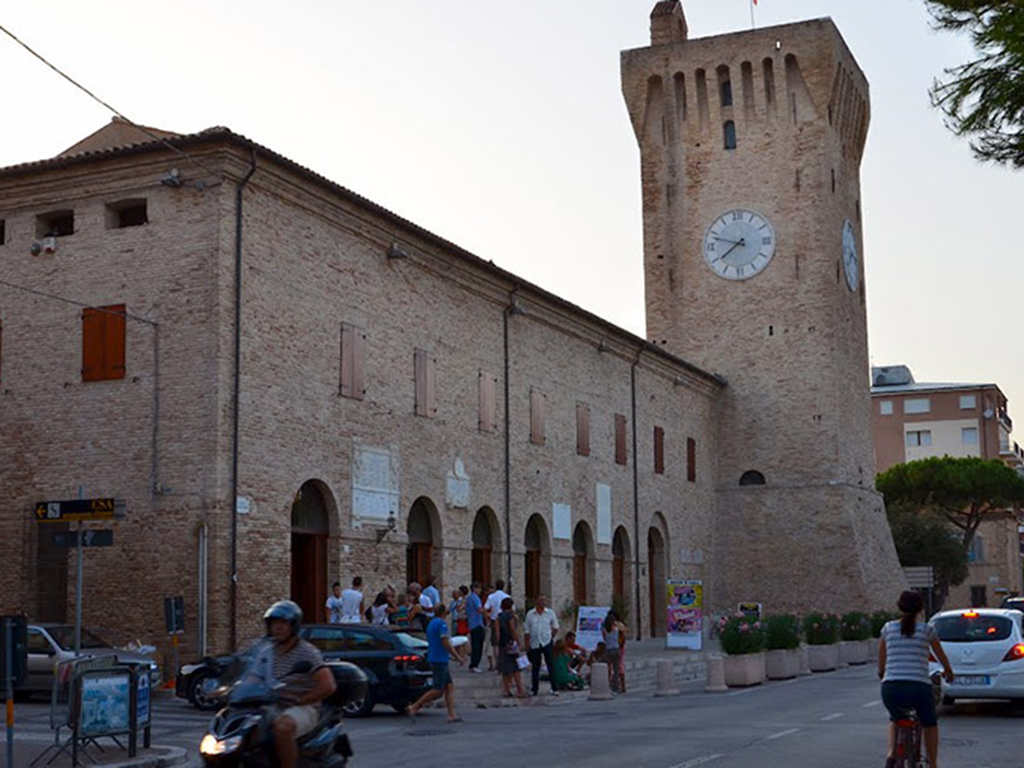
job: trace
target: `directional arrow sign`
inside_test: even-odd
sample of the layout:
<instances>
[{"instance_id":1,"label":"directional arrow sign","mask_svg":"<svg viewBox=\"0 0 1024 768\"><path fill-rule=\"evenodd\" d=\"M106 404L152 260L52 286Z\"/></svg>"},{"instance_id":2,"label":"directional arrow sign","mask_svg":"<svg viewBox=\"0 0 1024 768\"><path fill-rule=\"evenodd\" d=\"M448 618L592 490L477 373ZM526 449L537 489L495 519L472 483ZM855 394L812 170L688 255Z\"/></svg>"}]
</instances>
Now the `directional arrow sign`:
<instances>
[{"instance_id":1,"label":"directional arrow sign","mask_svg":"<svg viewBox=\"0 0 1024 768\"><path fill-rule=\"evenodd\" d=\"M81 499L61 501L45 501L37 502L34 512L34 517L37 522L66 522L100 520L111 520L115 518L115 500L111 498L98 498L94 499Z\"/></svg>"},{"instance_id":2,"label":"directional arrow sign","mask_svg":"<svg viewBox=\"0 0 1024 768\"><path fill-rule=\"evenodd\" d=\"M98 529L81 531L83 547L100 547L113 546L113 530L109 529ZM52 543L58 547L76 547L78 543L78 531L54 531L51 536Z\"/></svg>"}]
</instances>

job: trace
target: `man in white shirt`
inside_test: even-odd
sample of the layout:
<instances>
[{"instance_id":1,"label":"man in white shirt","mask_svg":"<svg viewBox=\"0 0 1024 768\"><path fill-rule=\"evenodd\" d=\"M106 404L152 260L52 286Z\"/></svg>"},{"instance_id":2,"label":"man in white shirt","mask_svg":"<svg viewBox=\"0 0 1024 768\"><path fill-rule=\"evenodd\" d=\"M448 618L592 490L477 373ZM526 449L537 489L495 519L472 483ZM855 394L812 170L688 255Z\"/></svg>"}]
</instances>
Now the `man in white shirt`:
<instances>
[{"instance_id":1,"label":"man in white shirt","mask_svg":"<svg viewBox=\"0 0 1024 768\"><path fill-rule=\"evenodd\" d=\"M490 668L496 668L498 659L496 631L498 616L501 612L501 605L504 599L511 596L504 591L504 581L498 578L494 585L495 589L488 596L484 604L484 614L485 622L490 628L488 635L490 643L487 654Z\"/></svg>"},{"instance_id":2,"label":"man in white shirt","mask_svg":"<svg viewBox=\"0 0 1024 768\"><path fill-rule=\"evenodd\" d=\"M557 695L553 671L553 643L559 629L559 624L554 611L546 608L546 597L539 594L535 600L535 605L526 615L524 625L525 644L528 650L528 657L531 664L532 686L532 695L536 696L539 690L540 662L543 658L548 671L552 694Z\"/></svg>"},{"instance_id":3,"label":"man in white shirt","mask_svg":"<svg viewBox=\"0 0 1024 768\"><path fill-rule=\"evenodd\" d=\"M334 624L341 623L342 611L342 598L341 600L342 591L340 582L335 582L332 586L332 595L326 600L327 618L328 622Z\"/></svg>"},{"instance_id":4,"label":"man in white shirt","mask_svg":"<svg viewBox=\"0 0 1024 768\"><path fill-rule=\"evenodd\" d=\"M361 623L363 619L363 602L364 598L361 588L363 583L361 577L357 576L353 580L351 588L344 590L341 595L341 616L340 623L352 624L355 623Z\"/></svg>"}]
</instances>

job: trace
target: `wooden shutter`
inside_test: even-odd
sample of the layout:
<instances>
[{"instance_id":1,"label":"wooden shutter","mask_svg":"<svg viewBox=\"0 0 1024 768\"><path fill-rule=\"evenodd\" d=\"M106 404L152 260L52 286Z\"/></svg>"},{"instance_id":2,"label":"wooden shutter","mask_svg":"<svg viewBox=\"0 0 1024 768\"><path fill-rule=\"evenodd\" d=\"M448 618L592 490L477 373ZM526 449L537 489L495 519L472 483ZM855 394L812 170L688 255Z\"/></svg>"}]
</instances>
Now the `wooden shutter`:
<instances>
[{"instance_id":1,"label":"wooden shutter","mask_svg":"<svg viewBox=\"0 0 1024 768\"><path fill-rule=\"evenodd\" d=\"M365 394L365 334L361 328L343 322L342 327L341 356L341 379L340 392L342 396L362 400Z\"/></svg>"},{"instance_id":2,"label":"wooden shutter","mask_svg":"<svg viewBox=\"0 0 1024 768\"><path fill-rule=\"evenodd\" d=\"M615 438L615 460L617 464L623 465L627 465L626 418L623 414L615 414L614 418Z\"/></svg>"},{"instance_id":3,"label":"wooden shutter","mask_svg":"<svg viewBox=\"0 0 1024 768\"><path fill-rule=\"evenodd\" d=\"M82 380L85 382L102 380L103 366L102 344L103 330L103 314L94 308L85 308L82 312Z\"/></svg>"},{"instance_id":4,"label":"wooden shutter","mask_svg":"<svg viewBox=\"0 0 1024 768\"><path fill-rule=\"evenodd\" d=\"M416 415L432 418L436 413L436 359L432 357L428 351L420 349L415 349L415 411Z\"/></svg>"},{"instance_id":5,"label":"wooden shutter","mask_svg":"<svg viewBox=\"0 0 1024 768\"><path fill-rule=\"evenodd\" d=\"M125 304L104 307L103 320L104 327L103 340L104 370L104 379L125 379L125 363L126 319L124 314L126 310Z\"/></svg>"},{"instance_id":6,"label":"wooden shutter","mask_svg":"<svg viewBox=\"0 0 1024 768\"><path fill-rule=\"evenodd\" d=\"M489 373L481 371L479 375L479 428L481 432L494 432L496 428L496 377Z\"/></svg>"},{"instance_id":7,"label":"wooden shutter","mask_svg":"<svg viewBox=\"0 0 1024 768\"><path fill-rule=\"evenodd\" d=\"M696 441L692 438L687 438L687 480L691 482L696 482Z\"/></svg>"},{"instance_id":8,"label":"wooden shutter","mask_svg":"<svg viewBox=\"0 0 1024 768\"><path fill-rule=\"evenodd\" d=\"M122 304L96 308L85 308L82 312L82 380L86 382L116 379L123 379L125 375L125 353L126 319L124 315L127 305Z\"/></svg>"},{"instance_id":9,"label":"wooden shutter","mask_svg":"<svg viewBox=\"0 0 1024 768\"><path fill-rule=\"evenodd\" d=\"M577 403L576 412L577 442L577 454L581 456L590 456L590 409L589 405L582 403Z\"/></svg>"},{"instance_id":10,"label":"wooden shutter","mask_svg":"<svg viewBox=\"0 0 1024 768\"><path fill-rule=\"evenodd\" d=\"M542 445L545 443L545 405L546 397L542 392L536 389L531 389L530 404L530 441L535 444Z\"/></svg>"},{"instance_id":11,"label":"wooden shutter","mask_svg":"<svg viewBox=\"0 0 1024 768\"><path fill-rule=\"evenodd\" d=\"M0 381L2 381L2 334L3 330L2 321L0 321ZM2 244L2 226L0 226L0 244Z\"/></svg>"},{"instance_id":12,"label":"wooden shutter","mask_svg":"<svg viewBox=\"0 0 1024 768\"><path fill-rule=\"evenodd\" d=\"M654 472L657 474L664 474L665 468L664 439L664 428L656 426L654 428Z\"/></svg>"}]
</instances>

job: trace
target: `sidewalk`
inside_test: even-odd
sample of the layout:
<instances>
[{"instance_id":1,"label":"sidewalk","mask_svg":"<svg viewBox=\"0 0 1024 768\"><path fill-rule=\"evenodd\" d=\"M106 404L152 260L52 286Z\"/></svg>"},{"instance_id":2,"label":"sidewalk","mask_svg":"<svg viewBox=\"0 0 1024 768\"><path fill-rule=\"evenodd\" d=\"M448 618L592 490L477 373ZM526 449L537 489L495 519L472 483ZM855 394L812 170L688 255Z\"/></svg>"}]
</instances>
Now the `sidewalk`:
<instances>
[{"instance_id":1,"label":"sidewalk","mask_svg":"<svg viewBox=\"0 0 1024 768\"><path fill-rule=\"evenodd\" d=\"M104 752L91 746L86 756L79 752L79 766L101 765L109 768L174 768L189 765L189 757L184 749L176 747L162 747L155 744L150 750L139 748L135 758L129 759L126 750L122 750L112 741L104 739L102 744ZM0 765L4 768L26 768L45 751L52 741L47 743L35 741L16 740L14 746L14 766L8 767L6 763L6 743L0 751ZM54 757L53 750L34 768L70 768L72 764L70 752L62 754L51 763L47 762Z\"/></svg>"}]
</instances>

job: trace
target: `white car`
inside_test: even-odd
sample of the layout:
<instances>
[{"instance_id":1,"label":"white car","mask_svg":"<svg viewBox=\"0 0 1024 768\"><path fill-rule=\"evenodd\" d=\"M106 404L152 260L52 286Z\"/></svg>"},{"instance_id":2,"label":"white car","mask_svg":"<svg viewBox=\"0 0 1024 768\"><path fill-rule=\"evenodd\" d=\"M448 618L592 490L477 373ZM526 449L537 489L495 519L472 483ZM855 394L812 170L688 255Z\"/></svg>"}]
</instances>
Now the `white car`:
<instances>
[{"instance_id":1,"label":"white car","mask_svg":"<svg viewBox=\"0 0 1024 768\"><path fill-rule=\"evenodd\" d=\"M952 704L955 699L1009 699L1024 703L1024 614L1015 610L979 608L947 611L936 614L929 623L935 628L942 646L948 657L955 676L954 682L943 687L943 703Z\"/></svg>"}]
</instances>

